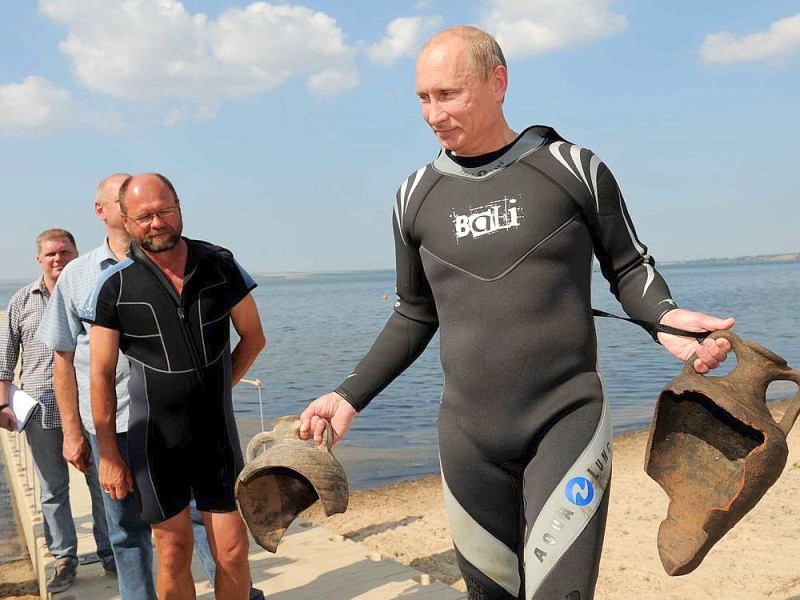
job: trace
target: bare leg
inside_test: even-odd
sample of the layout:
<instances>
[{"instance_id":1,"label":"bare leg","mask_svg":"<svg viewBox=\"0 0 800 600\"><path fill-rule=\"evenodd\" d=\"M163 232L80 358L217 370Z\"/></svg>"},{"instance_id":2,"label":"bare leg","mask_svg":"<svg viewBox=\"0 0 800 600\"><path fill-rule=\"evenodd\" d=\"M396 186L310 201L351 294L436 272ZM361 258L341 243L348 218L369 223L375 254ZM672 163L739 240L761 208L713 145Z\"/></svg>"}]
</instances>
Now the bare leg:
<instances>
[{"instance_id":1,"label":"bare leg","mask_svg":"<svg viewBox=\"0 0 800 600\"><path fill-rule=\"evenodd\" d=\"M191 564L193 548L193 537L189 509L188 507L176 515L160 523L152 525L157 561L157 593L159 600L195 600L196 596L195 587L191 572Z\"/></svg>"},{"instance_id":2,"label":"bare leg","mask_svg":"<svg viewBox=\"0 0 800 600\"><path fill-rule=\"evenodd\" d=\"M251 581L248 558L249 544L246 527L242 518L238 511L219 513L201 511L205 527L208 534L208 543L217 563L216 579L214 586L217 600L245 600L249 598Z\"/></svg>"}]
</instances>

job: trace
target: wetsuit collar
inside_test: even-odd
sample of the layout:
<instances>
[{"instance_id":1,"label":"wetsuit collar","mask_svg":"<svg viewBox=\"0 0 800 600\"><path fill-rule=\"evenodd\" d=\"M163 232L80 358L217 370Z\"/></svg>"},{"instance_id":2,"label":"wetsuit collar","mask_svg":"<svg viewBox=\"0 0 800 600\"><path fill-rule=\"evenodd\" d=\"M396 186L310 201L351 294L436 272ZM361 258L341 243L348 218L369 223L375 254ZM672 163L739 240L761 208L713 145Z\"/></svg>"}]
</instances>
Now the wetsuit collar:
<instances>
[{"instance_id":1,"label":"wetsuit collar","mask_svg":"<svg viewBox=\"0 0 800 600\"><path fill-rule=\"evenodd\" d=\"M444 151L450 159L465 168L478 168L494 162L503 155L519 140L520 136L518 136L506 145L499 149L494 151L476 156L460 156L453 154L449 149L444 149Z\"/></svg>"},{"instance_id":2,"label":"wetsuit collar","mask_svg":"<svg viewBox=\"0 0 800 600\"><path fill-rule=\"evenodd\" d=\"M131 241L129 256L134 260L142 264L159 280L166 290L168 290L176 301L181 302L175 288L163 272L150 258L144 251L135 241ZM187 262L184 275L184 288L186 281L186 276L189 272L189 256L187 253ZM191 245L186 238L181 238L186 241L190 249Z\"/></svg>"},{"instance_id":3,"label":"wetsuit collar","mask_svg":"<svg viewBox=\"0 0 800 600\"><path fill-rule=\"evenodd\" d=\"M510 144L496 151L475 157L465 157L455 156L443 149L432 164L433 168L442 174L461 177L469 179L487 179L505 167L542 147L545 143L562 139L552 128L544 126L532 126L525 130Z\"/></svg>"},{"instance_id":4,"label":"wetsuit collar","mask_svg":"<svg viewBox=\"0 0 800 600\"><path fill-rule=\"evenodd\" d=\"M182 236L183 241L187 244L187 256L184 274L184 289L189 280L195 273L202 262L209 257L213 257L217 248L206 243L196 241ZM167 285L169 289L174 289L161 270L147 255L138 244L132 241L130 247L129 256L135 260L140 262L153 272L161 281Z\"/></svg>"}]
</instances>

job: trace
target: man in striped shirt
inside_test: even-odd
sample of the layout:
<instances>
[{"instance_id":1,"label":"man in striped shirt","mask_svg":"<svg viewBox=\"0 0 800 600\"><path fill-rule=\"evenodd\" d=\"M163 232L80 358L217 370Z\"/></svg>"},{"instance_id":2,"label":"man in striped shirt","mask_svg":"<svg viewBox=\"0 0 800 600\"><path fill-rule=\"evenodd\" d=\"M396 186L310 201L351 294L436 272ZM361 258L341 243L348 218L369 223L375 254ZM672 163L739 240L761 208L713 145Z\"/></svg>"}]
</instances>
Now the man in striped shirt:
<instances>
[{"instance_id":1,"label":"man in striped shirt","mask_svg":"<svg viewBox=\"0 0 800 600\"><path fill-rule=\"evenodd\" d=\"M43 271L43 275L18 291L10 301L6 318L0 331L0 405L7 404L11 382L19 358L21 388L40 403L40 407L25 429L41 488L40 495L47 547L56 560L54 573L47 585L47 590L52 593L64 591L73 583L77 567L77 536L70 505L68 464L62 455L63 436L61 419L55 400L53 380L53 352L34 337L57 279L65 265L78 256L78 252L72 234L62 229L48 229L37 236L37 259ZM106 571L115 573L115 564L109 541L103 502L96 469L93 465L86 477L92 500L93 530L98 554Z\"/></svg>"}]
</instances>

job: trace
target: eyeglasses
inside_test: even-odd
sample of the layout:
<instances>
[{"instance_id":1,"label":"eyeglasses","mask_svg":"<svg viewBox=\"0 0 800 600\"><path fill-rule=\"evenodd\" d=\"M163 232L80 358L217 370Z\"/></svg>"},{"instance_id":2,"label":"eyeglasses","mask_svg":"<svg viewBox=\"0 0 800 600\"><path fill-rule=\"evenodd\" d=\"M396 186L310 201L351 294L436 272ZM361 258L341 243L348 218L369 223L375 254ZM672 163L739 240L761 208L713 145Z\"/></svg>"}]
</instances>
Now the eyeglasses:
<instances>
[{"instance_id":1,"label":"eyeglasses","mask_svg":"<svg viewBox=\"0 0 800 600\"><path fill-rule=\"evenodd\" d=\"M141 227L149 226L157 215L161 221L168 219L178 212L180 206L176 205L175 206L151 213L138 217L131 217L124 215L126 218L131 220Z\"/></svg>"}]
</instances>

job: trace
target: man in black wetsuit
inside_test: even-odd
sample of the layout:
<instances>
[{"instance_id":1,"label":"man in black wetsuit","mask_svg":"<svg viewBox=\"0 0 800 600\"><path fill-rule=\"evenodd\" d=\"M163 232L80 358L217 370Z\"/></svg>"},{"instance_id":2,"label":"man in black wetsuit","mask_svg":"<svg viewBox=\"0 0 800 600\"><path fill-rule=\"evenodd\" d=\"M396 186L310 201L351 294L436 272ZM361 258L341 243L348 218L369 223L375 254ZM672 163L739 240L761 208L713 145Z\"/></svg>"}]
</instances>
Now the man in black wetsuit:
<instances>
[{"instance_id":1,"label":"man in black wetsuit","mask_svg":"<svg viewBox=\"0 0 800 600\"><path fill-rule=\"evenodd\" d=\"M535 126L518 133L507 125L502 108L509 78L501 49L490 35L473 27L455 27L438 34L424 46L417 64L416 83L423 115L444 148L435 160L411 175L399 188L394 207L398 299L389 321L364 359L335 391L313 401L301 416L301 436L321 441L325 419L332 423L335 441L346 434L356 414L420 355L438 327L444 380L438 423L443 490L457 557L471 599L586 600L593 597L606 519L611 468L612 428L598 363L590 294L593 255L625 311L634 319L699 332L732 328L734 321L679 309L634 230L617 184L607 166L592 152L564 140L550 127ZM696 339L658 333L658 341L681 361L696 353L695 369L702 374L719 365L731 347L725 340Z\"/></svg>"},{"instance_id":2,"label":"man in black wetsuit","mask_svg":"<svg viewBox=\"0 0 800 600\"><path fill-rule=\"evenodd\" d=\"M215 597L227 599L247 599L250 586L247 530L235 503L234 484L243 462L231 401L231 388L242 378L265 344L259 314L250 292L256 285L225 248L182 237L182 219L179 201L171 182L159 174L143 174L126 179L119 191L120 208L126 229L133 239L128 257L103 272L80 317L91 323L90 344L92 413L97 432L100 483L113 499L123 498L135 488L141 504L143 519L152 524L158 565L157 592L160 598L194 598L194 583L191 576L192 534L189 506L192 497L201 513L216 564ZM116 397L115 380L117 357L120 348L130 362L130 413L128 433L128 462L120 455L115 430ZM241 338L231 353L230 323Z\"/></svg>"}]
</instances>

